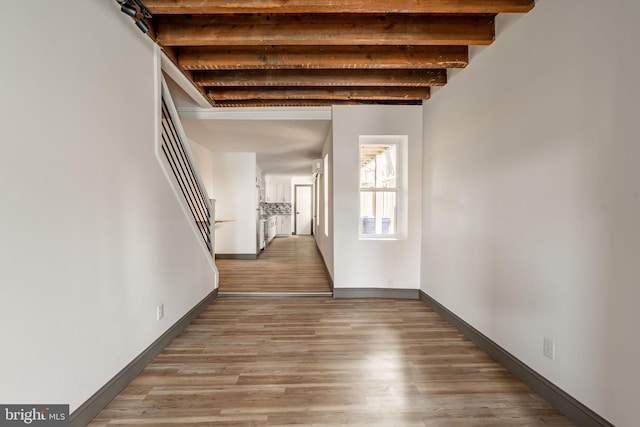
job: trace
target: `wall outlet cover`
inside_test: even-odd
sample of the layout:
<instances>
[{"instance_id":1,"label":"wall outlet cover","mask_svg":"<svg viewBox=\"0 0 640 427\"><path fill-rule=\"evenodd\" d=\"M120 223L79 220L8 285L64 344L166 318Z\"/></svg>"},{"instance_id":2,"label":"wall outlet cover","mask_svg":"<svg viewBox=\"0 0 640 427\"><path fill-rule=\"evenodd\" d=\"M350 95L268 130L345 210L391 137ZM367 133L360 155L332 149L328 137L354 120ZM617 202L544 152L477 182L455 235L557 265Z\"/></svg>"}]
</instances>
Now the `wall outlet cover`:
<instances>
[{"instance_id":1,"label":"wall outlet cover","mask_svg":"<svg viewBox=\"0 0 640 427\"><path fill-rule=\"evenodd\" d=\"M552 360L555 360L556 354L556 345L554 341L546 337L544 338L543 347L543 355L548 358Z\"/></svg>"}]
</instances>

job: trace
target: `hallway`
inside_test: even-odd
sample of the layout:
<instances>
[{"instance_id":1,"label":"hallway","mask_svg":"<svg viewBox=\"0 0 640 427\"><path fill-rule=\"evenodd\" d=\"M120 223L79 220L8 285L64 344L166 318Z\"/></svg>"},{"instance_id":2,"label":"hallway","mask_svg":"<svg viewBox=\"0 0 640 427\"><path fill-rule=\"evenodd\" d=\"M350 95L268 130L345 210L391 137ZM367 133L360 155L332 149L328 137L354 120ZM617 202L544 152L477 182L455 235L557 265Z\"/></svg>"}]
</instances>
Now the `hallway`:
<instances>
[{"instance_id":1,"label":"hallway","mask_svg":"<svg viewBox=\"0 0 640 427\"><path fill-rule=\"evenodd\" d=\"M330 297L331 289L330 280L319 251L317 249L313 236L276 237L260 255L257 260L215 259L219 272L219 292L223 295L242 293L288 293L311 294L322 293Z\"/></svg>"}]
</instances>

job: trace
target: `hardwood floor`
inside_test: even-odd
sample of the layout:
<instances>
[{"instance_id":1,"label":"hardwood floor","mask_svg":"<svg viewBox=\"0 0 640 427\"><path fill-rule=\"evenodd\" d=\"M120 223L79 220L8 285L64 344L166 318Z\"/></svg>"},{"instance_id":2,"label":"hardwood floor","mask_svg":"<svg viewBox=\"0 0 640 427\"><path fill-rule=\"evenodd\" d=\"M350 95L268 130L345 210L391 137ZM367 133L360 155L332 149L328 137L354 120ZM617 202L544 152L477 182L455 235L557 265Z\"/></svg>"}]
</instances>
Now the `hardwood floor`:
<instances>
[{"instance_id":1,"label":"hardwood floor","mask_svg":"<svg viewBox=\"0 0 640 427\"><path fill-rule=\"evenodd\" d=\"M290 237L276 237L257 260L245 260L215 259L219 272L219 289L220 293L255 292L287 292L306 293L331 292L330 282L322 259L316 247L315 241L312 236L294 236Z\"/></svg>"},{"instance_id":2,"label":"hardwood floor","mask_svg":"<svg viewBox=\"0 0 640 427\"><path fill-rule=\"evenodd\" d=\"M133 425L226 426L277 426L290 425L337 426L568 426L573 424L466 339L436 314L417 300L339 299L320 297L259 298L223 297L217 299L136 378L90 425L96 427Z\"/></svg>"}]
</instances>

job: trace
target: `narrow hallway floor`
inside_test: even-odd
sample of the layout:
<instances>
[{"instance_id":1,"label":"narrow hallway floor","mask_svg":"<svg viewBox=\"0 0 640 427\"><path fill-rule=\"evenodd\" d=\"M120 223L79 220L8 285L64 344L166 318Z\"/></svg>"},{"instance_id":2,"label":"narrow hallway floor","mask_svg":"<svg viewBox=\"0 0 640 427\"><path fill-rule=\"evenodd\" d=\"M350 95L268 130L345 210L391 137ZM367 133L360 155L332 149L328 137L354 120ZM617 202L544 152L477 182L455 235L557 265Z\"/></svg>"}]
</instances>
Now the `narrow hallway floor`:
<instances>
[{"instance_id":1,"label":"narrow hallway floor","mask_svg":"<svg viewBox=\"0 0 640 427\"><path fill-rule=\"evenodd\" d=\"M256 260L215 259L219 272L219 290L221 294L234 293L331 293L330 280L321 255L317 248L313 236L276 237Z\"/></svg>"}]
</instances>

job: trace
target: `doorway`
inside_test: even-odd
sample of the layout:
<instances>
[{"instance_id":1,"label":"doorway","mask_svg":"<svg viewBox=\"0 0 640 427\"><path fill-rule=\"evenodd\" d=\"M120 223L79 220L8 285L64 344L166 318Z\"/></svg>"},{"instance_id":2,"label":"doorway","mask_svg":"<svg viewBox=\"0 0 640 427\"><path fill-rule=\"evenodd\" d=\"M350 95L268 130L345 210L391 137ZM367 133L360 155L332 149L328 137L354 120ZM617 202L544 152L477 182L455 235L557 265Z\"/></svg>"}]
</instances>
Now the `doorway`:
<instances>
[{"instance_id":1,"label":"doorway","mask_svg":"<svg viewBox=\"0 0 640 427\"><path fill-rule=\"evenodd\" d=\"M294 189L295 193L294 207L295 213L295 235L312 235L312 214L313 210L312 201L312 185L295 185Z\"/></svg>"}]
</instances>

